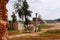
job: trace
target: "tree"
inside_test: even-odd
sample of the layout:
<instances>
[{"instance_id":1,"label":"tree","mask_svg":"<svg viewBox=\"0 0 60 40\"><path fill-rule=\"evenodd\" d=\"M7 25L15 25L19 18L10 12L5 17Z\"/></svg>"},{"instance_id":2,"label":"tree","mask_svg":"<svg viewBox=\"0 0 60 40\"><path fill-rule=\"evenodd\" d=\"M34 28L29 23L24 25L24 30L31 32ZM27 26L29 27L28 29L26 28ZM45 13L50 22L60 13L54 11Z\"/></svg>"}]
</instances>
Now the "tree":
<instances>
[{"instance_id":1,"label":"tree","mask_svg":"<svg viewBox=\"0 0 60 40\"><path fill-rule=\"evenodd\" d=\"M24 0L22 9L24 12L25 20L25 24L28 24L30 20L29 21L28 16L31 17L31 15L32 11L28 10L29 8L29 6L26 0Z\"/></svg>"},{"instance_id":2,"label":"tree","mask_svg":"<svg viewBox=\"0 0 60 40\"><path fill-rule=\"evenodd\" d=\"M24 18L23 19L23 15L24 17L22 8L23 0L17 0L17 2L15 2L14 7L16 13L18 13L19 18L22 19L22 24L24 20L23 20Z\"/></svg>"},{"instance_id":3,"label":"tree","mask_svg":"<svg viewBox=\"0 0 60 40\"><path fill-rule=\"evenodd\" d=\"M17 3L13 4L15 5L16 13L18 13L19 18L22 18L22 22L24 18L22 17L25 17L25 24L28 19L29 21L28 16L31 17L31 13L32 13L29 9L28 11L29 6L26 0L23 1L23 2L20 0L21 1L17 0Z\"/></svg>"},{"instance_id":4,"label":"tree","mask_svg":"<svg viewBox=\"0 0 60 40\"><path fill-rule=\"evenodd\" d=\"M17 18L16 20L16 16L14 12L13 13L11 16L12 18L12 23L16 22Z\"/></svg>"}]
</instances>

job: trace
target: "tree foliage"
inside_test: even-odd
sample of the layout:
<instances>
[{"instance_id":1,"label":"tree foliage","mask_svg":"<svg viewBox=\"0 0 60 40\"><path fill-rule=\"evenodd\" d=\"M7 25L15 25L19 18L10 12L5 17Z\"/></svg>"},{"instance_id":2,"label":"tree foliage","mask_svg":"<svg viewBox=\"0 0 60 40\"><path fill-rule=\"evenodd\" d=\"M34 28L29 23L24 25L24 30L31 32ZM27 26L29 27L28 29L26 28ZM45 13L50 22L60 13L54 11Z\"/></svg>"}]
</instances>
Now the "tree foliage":
<instances>
[{"instance_id":1,"label":"tree foliage","mask_svg":"<svg viewBox=\"0 0 60 40\"><path fill-rule=\"evenodd\" d=\"M13 13L11 16L12 18L12 23L16 22L17 18L16 20L16 16L14 12Z\"/></svg>"},{"instance_id":2,"label":"tree foliage","mask_svg":"<svg viewBox=\"0 0 60 40\"><path fill-rule=\"evenodd\" d=\"M31 15L32 11L29 10L29 6L26 0L23 2L23 7L22 8L24 12L25 20L25 24L28 24L29 22L28 16L31 17Z\"/></svg>"},{"instance_id":3,"label":"tree foliage","mask_svg":"<svg viewBox=\"0 0 60 40\"><path fill-rule=\"evenodd\" d=\"M29 21L28 16L31 17L31 15L32 11L29 10L29 6L27 2L27 0L24 0L23 2L20 0L21 1L18 0L17 1L14 5L15 9L15 12L18 13L19 18L22 18L22 16L25 17L25 23L28 19Z\"/></svg>"}]
</instances>

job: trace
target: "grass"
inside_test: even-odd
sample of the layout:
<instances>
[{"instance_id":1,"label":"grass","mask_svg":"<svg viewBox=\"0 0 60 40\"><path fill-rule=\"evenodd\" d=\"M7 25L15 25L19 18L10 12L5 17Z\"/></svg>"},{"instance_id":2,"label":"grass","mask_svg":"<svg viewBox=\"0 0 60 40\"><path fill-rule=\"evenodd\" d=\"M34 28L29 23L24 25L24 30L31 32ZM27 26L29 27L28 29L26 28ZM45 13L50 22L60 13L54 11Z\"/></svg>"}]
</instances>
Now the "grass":
<instances>
[{"instance_id":1,"label":"grass","mask_svg":"<svg viewBox=\"0 0 60 40\"><path fill-rule=\"evenodd\" d=\"M60 34L60 30L49 30L45 33L56 34Z\"/></svg>"},{"instance_id":2,"label":"grass","mask_svg":"<svg viewBox=\"0 0 60 40\"><path fill-rule=\"evenodd\" d=\"M60 39L60 30L48 30L47 32L40 34L40 38L41 37L52 39Z\"/></svg>"},{"instance_id":3,"label":"grass","mask_svg":"<svg viewBox=\"0 0 60 40\"><path fill-rule=\"evenodd\" d=\"M20 32L17 30L11 30L13 31L8 31L8 35L10 36L15 35L19 35L17 34L21 35L19 34L26 34L30 32L23 31L25 32Z\"/></svg>"},{"instance_id":4,"label":"grass","mask_svg":"<svg viewBox=\"0 0 60 40\"><path fill-rule=\"evenodd\" d=\"M60 30L48 30L47 32L43 33L40 34L43 35L47 35L56 34L60 34ZM37 33L39 34L41 33L39 33Z\"/></svg>"},{"instance_id":5,"label":"grass","mask_svg":"<svg viewBox=\"0 0 60 40\"><path fill-rule=\"evenodd\" d=\"M15 30L11 31L8 31L8 34L9 36L14 35L21 34L19 31Z\"/></svg>"},{"instance_id":6,"label":"grass","mask_svg":"<svg viewBox=\"0 0 60 40\"><path fill-rule=\"evenodd\" d=\"M39 36L33 36L35 37L29 36L27 36L15 38L9 39L10 40L51 40L56 39L60 39L60 30L48 30L47 32L40 34L38 33ZM53 27L54 26L48 25L41 25L39 26L41 30L42 29ZM17 31L9 31L9 35L13 35L14 33L14 35L18 34L22 34Z\"/></svg>"},{"instance_id":7,"label":"grass","mask_svg":"<svg viewBox=\"0 0 60 40\"><path fill-rule=\"evenodd\" d=\"M32 36L34 37L30 36L26 36L17 38L8 39L11 40L51 40L58 39L56 40L60 39L60 30L52 30L45 32L46 33L38 34L40 36Z\"/></svg>"},{"instance_id":8,"label":"grass","mask_svg":"<svg viewBox=\"0 0 60 40\"><path fill-rule=\"evenodd\" d=\"M53 27L52 25L44 25L42 24L38 26L40 30L41 29L45 29Z\"/></svg>"},{"instance_id":9,"label":"grass","mask_svg":"<svg viewBox=\"0 0 60 40\"><path fill-rule=\"evenodd\" d=\"M41 40L40 37L34 36L36 37L29 36L25 36L25 37L13 38L8 40Z\"/></svg>"}]
</instances>

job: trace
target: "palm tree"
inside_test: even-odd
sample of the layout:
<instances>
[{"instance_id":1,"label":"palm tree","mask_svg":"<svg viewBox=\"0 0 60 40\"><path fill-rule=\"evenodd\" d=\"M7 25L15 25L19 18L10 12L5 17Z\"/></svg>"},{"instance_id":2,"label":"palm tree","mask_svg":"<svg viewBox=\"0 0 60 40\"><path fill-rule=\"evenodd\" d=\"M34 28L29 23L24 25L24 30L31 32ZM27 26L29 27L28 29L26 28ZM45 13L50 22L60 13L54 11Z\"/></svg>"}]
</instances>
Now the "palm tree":
<instances>
[{"instance_id":1,"label":"palm tree","mask_svg":"<svg viewBox=\"0 0 60 40\"><path fill-rule=\"evenodd\" d=\"M17 0L17 2L15 2L14 7L16 13L18 13L19 18L21 18L22 20L22 24L23 22L24 17L23 19L23 14L22 8L23 0ZM19 20L20 20L20 19L19 19Z\"/></svg>"},{"instance_id":2,"label":"palm tree","mask_svg":"<svg viewBox=\"0 0 60 40\"><path fill-rule=\"evenodd\" d=\"M28 22L28 19L29 21L28 16L31 17L31 15L32 11L28 10L29 8L29 6L26 0L24 0L22 9L24 12L25 20L25 24L28 24L27 20Z\"/></svg>"},{"instance_id":3,"label":"palm tree","mask_svg":"<svg viewBox=\"0 0 60 40\"><path fill-rule=\"evenodd\" d=\"M28 11L29 6L26 0L25 0L22 2L18 0L17 1L19 2L15 2L14 7L16 10L15 12L18 13L19 18L22 18L22 23L25 16L25 23L28 19L28 16L31 17L31 13L32 13L29 9Z\"/></svg>"},{"instance_id":4,"label":"palm tree","mask_svg":"<svg viewBox=\"0 0 60 40\"><path fill-rule=\"evenodd\" d=\"M13 13L11 16L12 18L12 23L16 22L17 18L16 20L16 16L14 12Z\"/></svg>"}]
</instances>

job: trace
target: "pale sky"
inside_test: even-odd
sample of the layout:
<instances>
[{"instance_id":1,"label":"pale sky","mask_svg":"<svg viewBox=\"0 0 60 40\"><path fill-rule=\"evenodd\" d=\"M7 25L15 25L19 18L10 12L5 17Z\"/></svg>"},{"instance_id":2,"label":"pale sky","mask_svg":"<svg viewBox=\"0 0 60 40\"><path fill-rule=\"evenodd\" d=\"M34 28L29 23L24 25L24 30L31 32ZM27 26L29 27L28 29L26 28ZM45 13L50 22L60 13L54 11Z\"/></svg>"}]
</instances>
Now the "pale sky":
<instances>
[{"instance_id":1,"label":"pale sky","mask_svg":"<svg viewBox=\"0 0 60 40\"><path fill-rule=\"evenodd\" d=\"M30 7L29 9L33 12L32 15L32 17L31 18L35 16L35 13L37 13L41 15L43 19L55 19L60 18L60 0L27 0L28 3ZM10 0L8 4L7 3L8 15L8 19L11 20L11 16L13 9L13 4L15 0ZM17 16L17 18L18 18L18 17Z\"/></svg>"}]
</instances>

